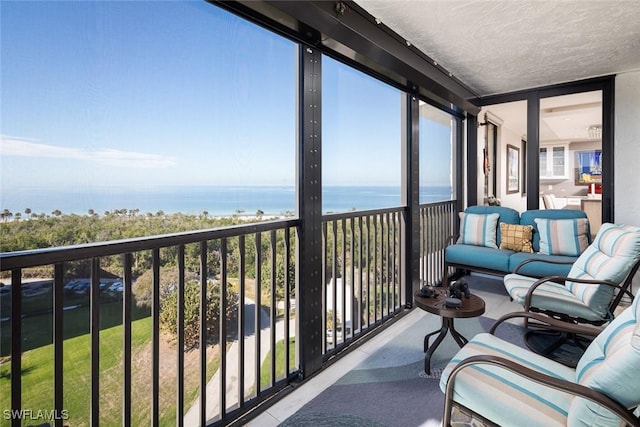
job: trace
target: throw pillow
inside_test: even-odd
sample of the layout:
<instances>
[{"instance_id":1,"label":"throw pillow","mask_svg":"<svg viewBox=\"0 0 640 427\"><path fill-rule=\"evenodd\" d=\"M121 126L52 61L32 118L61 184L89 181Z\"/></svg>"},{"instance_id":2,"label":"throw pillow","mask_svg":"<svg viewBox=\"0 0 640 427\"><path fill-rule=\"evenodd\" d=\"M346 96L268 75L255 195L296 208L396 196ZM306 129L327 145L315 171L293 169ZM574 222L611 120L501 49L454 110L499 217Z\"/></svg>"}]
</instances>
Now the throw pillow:
<instances>
[{"instance_id":1,"label":"throw pillow","mask_svg":"<svg viewBox=\"0 0 640 427\"><path fill-rule=\"evenodd\" d=\"M532 238L533 226L529 225L524 225L500 223L501 238L500 249L507 249L522 252L533 253Z\"/></svg>"},{"instance_id":2,"label":"throw pillow","mask_svg":"<svg viewBox=\"0 0 640 427\"><path fill-rule=\"evenodd\" d=\"M540 237L540 253L550 255L578 256L589 246L589 224L587 219L547 219L537 218L535 219Z\"/></svg>"},{"instance_id":3,"label":"throw pillow","mask_svg":"<svg viewBox=\"0 0 640 427\"><path fill-rule=\"evenodd\" d=\"M459 213L460 219L460 235L458 243L480 246L484 246L498 249L496 233L499 214L495 213L489 214L474 214L462 212Z\"/></svg>"}]
</instances>

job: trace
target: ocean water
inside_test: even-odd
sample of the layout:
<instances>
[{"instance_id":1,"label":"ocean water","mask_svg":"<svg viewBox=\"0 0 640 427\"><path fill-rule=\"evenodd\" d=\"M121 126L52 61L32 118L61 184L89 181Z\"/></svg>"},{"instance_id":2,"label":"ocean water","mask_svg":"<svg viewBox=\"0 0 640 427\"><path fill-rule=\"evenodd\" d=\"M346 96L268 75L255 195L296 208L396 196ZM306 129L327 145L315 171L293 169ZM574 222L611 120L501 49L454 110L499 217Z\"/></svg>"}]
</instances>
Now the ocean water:
<instances>
[{"instance_id":1,"label":"ocean water","mask_svg":"<svg viewBox=\"0 0 640 427\"><path fill-rule=\"evenodd\" d=\"M245 215L253 215L260 209L267 215L279 215L288 211L295 212L295 188L287 186L247 186L239 187L217 186L167 186L165 187L98 187L79 191L61 188L26 187L17 189L4 189L0 195L0 211L8 210L13 214L20 212L24 217L26 209L31 209L32 213L49 215L57 209L64 214L86 214L91 210L100 215L108 211L139 209L139 214L163 212L167 214L174 213L200 214L206 210L210 216ZM400 188L389 186L328 186L323 189L323 212L341 212L395 207L400 206ZM430 187L421 189L421 203L451 200L451 187Z\"/></svg>"}]
</instances>

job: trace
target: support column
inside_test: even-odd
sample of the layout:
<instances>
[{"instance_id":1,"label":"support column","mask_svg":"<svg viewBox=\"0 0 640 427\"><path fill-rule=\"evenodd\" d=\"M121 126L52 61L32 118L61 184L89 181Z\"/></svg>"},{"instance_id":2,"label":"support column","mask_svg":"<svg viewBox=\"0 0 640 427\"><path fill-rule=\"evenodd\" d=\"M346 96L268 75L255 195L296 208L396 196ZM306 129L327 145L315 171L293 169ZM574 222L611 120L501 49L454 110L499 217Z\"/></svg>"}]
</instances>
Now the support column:
<instances>
[{"instance_id":1,"label":"support column","mask_svg":"<svg viewBox=\"0 0 640 427\"><path fill-rule=\"evenodd\" d=\"M413 293L420 288L420 231L419 190L419 102L414 96L405 94L402 106L402 122L407 124L403 127L402 140L402 169L403 173L402 188L402 204L407 206L403 216L403 223L401 229L401 244L404 249L401 262L406 274L402 275L402 288L404 292L404 303L407 308L411 308L413 304Z\"/></svg>"},{"instance_id":2,"label":"support column","mask_svg":"<svg viewBox=\"0 0 640 427\"><path fill-rule=\"evenodd\" d=\"M469 113L466 118L467 126L466 130L467 134L466 155L466 176L467 206L478 205L477 183L478 177L478 143L477 139L478 131L478 125L477 116ZM461 176L465 172L465 168L460 168L455 172L457 176ZM459 202L463 199L463 194L456 194L456 197ZM458 206L458 211L462 210L464 206ZM462 153L462 151L457 152Z\"/></svg>"},{"instance_id":3,"label":"support column","mask_svg":"<svg viewBox=\"0 0 640 427\"><path fill-rule=\"evenodd\" d=\"M453 130L452 140L453 148L453 179L452 184L456 201L456 209L458 213L464 209L464 167L464 155L465 151L464 136L464 127L463 118L459 117L453 116L455 123ZM474 130L477 122L473 121ZM475 119L475 115L471 117Z\"/></svg>"},{"instance_id":4,"label":"support column","mask_svg":"<svg viewBox=\"0 0 640 427\"><path fill-rule=\"evenodd\" d=\"M539 136L540 104L540 98L538 92L531 92L527 98L527 210L534 210L539 208L539 195L540 191L539 172L539 164L540 158L539 149L540 145Z\"/></svg>"},{"instance_id":5,"label":"support column","mask_svg":"<svg viewBox=\"0 0 640 427\"><path fill-rule=\"evenodd\" d=\"M312 47L301 44L299 48L299 64L300 76L298 93L300 109L297 160L298 181L297 186L297 211L300 222L297 235L298 255L296 273L296 288L298 320L296 327L299 362L303 378L307 377L321 368L323 335L322 290L322 221L321 142L321 53Z\"/></svg>"}]
</instances>

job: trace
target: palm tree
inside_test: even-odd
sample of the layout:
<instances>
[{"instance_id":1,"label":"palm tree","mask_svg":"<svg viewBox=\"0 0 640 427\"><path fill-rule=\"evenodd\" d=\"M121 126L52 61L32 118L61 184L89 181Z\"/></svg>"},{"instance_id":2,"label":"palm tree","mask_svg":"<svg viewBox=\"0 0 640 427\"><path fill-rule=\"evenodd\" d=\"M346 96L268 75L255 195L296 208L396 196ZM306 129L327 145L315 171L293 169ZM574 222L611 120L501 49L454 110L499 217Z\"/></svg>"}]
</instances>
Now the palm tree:
<instances>
[{"instance_id":1,"label":"palm tree","mask_svg":"<svg viewBox=\"0 0 640 427\"><path fill-rule=\"evenodd\" d=\"M0 215L5 222L14 215L7 209L4 209L4 210Z\"/></svg>"}]
</instances>

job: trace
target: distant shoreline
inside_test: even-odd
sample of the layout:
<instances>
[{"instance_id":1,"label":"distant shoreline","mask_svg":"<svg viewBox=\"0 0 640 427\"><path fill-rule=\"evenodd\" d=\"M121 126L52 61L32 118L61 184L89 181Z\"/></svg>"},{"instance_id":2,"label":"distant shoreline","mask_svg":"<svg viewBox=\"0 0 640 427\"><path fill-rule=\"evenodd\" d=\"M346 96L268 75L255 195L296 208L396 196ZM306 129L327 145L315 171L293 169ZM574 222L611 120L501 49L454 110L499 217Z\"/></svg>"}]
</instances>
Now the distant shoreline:
<instances>
[{"instance_id":1,"label":"distant shoreline","mask_svg":"<svg viewBox=\"0 0 640 427\"><path fill-rule=\"evenodd\" d=\"M275 215L259 215L253 214L212 215L206 215L206 218L223 220L226 219L240 219L244 221L268 221L294 217L296 213ZM62 213L59 215L47 214L43 217L39 215L26 217L22 215L18 217L14 214L9 218L2 217L0 224L8 222L19 221L34 221L59 217L90 217L88 213L83 214L71 213ZM161 215L150 213L131 215L111 215L118 216L124 219L139 219L147 217L157 217L164 216L168 217L176 215L191 217L201 218L205 217L202 213L197 214L195 213L174 212L170 213L164 213ZM109 215L96 213L95 216L99 218L107 217Z\"/></svg>"},{"instance_id":2,"label":"distant shoreline","mask_svg":"<svg viewBox=\"0 0 640 427\"><path fill-rule=\"evenodd\" d=\"M207 212L209 217L245 217L256 216L257 211L262 211L264 216L282 217L289 216L296 211L296 192L294 186L210 186L128 187L119 186L107 187L89 187L76 190L69 188L26 187L19 189L3 189L0 199L0 213L5 211L25 217L25 211L29 209L30 213L50 215L57 211L64 215L86 215L91 211L101 216L107 212L122 211L136 211L138 215L155 214L160 212L167 214L180 213L197 216ZM323 212L347 212L355 210L369 210L401 205L401 192L398 186L325 186L323 190ZM451 186L433 186L421 189L421 203L426 203L451 199Z\"/></svg>"}]
</instances>

